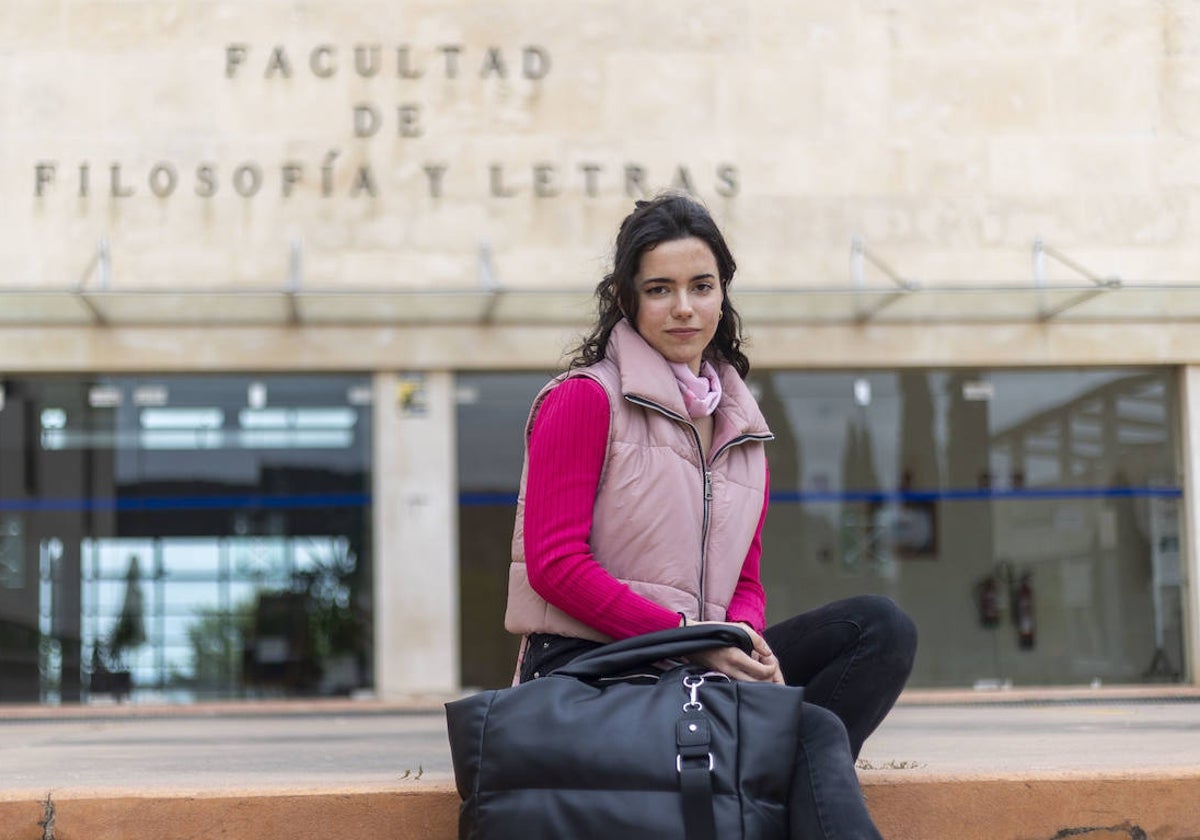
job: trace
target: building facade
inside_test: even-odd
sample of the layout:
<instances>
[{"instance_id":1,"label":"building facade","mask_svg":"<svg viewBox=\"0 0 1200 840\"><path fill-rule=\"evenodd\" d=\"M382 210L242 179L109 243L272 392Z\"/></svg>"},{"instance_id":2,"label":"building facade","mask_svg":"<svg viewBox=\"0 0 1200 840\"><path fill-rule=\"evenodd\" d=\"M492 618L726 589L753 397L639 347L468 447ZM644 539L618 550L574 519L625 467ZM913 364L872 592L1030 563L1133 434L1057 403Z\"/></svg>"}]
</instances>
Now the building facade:
<instances>
[{"instance_id":1,"label":"building facade","mask_svg":"<svg viewBox=\"0 0 1200 840\"><path fill-rule=\"evenodd\" d=\"M914 686L1194 682L1200 669L1196 587L1200 315L1200 14L1190 3L1042 3L716 2L685 11L671 2L203 2L9 2L1 12L0 185L6 209L0 236L0 701L70 702L114 695L166 699L443 692L506 681L517 643L500 628L525 412L585 328L617 225L634 201L663 189L689 190L712 208L739 262L732 296L747 325L752 385L776 434L763 568L772 619L859 591L891 594L915 617L923 637Z\"/></svg>"}]
</instances>

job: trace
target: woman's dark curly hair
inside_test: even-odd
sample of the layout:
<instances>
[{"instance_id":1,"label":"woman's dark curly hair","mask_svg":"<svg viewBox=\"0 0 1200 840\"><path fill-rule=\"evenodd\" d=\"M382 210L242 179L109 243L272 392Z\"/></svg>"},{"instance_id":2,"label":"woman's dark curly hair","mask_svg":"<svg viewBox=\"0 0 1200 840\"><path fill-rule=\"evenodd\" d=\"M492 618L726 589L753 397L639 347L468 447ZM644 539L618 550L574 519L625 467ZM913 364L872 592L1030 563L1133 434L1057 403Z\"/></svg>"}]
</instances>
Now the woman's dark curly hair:
<instances>
[{"instance_id":1,"label":"woman's dark curly hair","mask_svg":"<svg viewBox=\"0 0 1200 840\"><path fill-rule=\"evenodd\" d=\"M574 352L570 367L575 368L596 363L605 357L611 332L622 317L627 317L631 325L636 325L639 301L635 280L643 254L664 242L694 237L704 241L712 252L716 262L723 296L721 317L715 334L704 355L707 360L722 360L730 364L744 380L750 369L749 360L740 349L743 341L741 320L730 299L728 289L736 269L736 263L719 229L707 209L695 199L685 194L667 193L650 200L637 201L634 210L621 223L616 240L612 271L598 284L595 291L598 307L598 319L591 332Z\"/></svg>"}]
</instances>

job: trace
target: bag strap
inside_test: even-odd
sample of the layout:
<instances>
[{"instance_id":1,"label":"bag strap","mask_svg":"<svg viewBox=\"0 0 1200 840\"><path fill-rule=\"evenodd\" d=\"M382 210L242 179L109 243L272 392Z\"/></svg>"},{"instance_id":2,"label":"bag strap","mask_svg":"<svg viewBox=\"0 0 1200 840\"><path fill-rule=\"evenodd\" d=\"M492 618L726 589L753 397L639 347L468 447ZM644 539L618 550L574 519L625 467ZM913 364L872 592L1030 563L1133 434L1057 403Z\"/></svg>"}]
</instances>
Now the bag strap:
<instances>
[{"instance_id":1,"label":"bag strap","mask_svg":"<svg viewBox=\"0 0 1200 840\"><path fill-rule=\"evenodd\" d=\"M665 659L680 657L719 647L734 646L749 654L753 650L751 638L744 630L730 625L707 625L699 624L640 635L604 645L581 655L551 673L583 679L592 679L621 674L640 667L646 667Z\"/></svg>"},{"instance_id":2,"label":"bag strap","mask_svg":"<svg viewBox=\"0 0 1200 840\"><path fill-rule=\"evenodd\" d=\"M685 674L683 684L690 694L690 699L683 707L683 714L676 722L677 759L676 766L679 775L686 840L717 840L714 812L712 782L714 763L710 723L699 697L699 692L706 679L701 674Z\"/></svg>"},{"instance_id":3,"label":"bag strap","mask_svg":"<svg viewBox=\"0 0 1200 840\"><path fill-rule=\"evenodd\" d=\"M582 679L594 679L621 674L671 658L681 657L719 647L735 646L749 654L753 649L752 639L744 630L730 625L693 625L633 637L599 647L582 655L551 673ZM686 840L717 840L714 811L712 782L713 762L711 727L698 693L705 680L704 675L683 670L681 679L690 696L676 725L676 767L679 777Z\"/></svg>"}]
</instances>

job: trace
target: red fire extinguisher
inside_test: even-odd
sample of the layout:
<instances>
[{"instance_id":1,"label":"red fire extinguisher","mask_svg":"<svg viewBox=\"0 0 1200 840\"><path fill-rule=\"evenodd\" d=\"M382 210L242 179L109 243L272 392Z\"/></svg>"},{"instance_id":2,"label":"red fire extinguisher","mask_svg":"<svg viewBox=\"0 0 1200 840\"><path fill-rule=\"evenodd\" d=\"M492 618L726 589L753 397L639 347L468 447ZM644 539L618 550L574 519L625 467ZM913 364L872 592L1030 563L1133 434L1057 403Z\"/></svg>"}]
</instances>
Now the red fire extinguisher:
<instances>
[{"instance_id":1,"label":"red fire extinguisher","mask_svg":"<svg viewBox=\"0 0 1200 840\"><path fill-rule=\"evenodd\" d=\"M1022 576L1015 597L1015 617L1017 628L1019 645L1021 649L1034 649L1036 638L1036 626L1034 610L1034 596L1032 584L1032 573L1026 571Z\"/></svg>"},{"instance_id":2,"label":"red fire extinguisher","mask_svg":"<svg viewBox=\"0 0 1200 840\"><path fill-rule=\"evenodd\" d=\"M1000 603L999 584L996 577L993 573L984 578L978 585L977 590L979 619L982 626L986 628L991 628L997 626L1000 620Z\"/></svg>"}]
</instances>

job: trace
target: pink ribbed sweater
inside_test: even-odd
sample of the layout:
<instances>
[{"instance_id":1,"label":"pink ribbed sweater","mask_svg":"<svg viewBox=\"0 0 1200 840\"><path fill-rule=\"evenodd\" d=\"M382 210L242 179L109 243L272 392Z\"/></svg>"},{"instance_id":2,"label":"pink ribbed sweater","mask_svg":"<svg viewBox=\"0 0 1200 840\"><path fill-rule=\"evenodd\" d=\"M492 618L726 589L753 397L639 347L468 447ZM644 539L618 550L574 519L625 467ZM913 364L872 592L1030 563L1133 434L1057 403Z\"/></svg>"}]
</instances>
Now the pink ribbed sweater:
<instances>
[{"instance_id":1,"label":"pink ribbed sweater","mask_svg":"<svg viewBox=\"0 0 1200 840\"><path fill-rule=\"evenodd\" d=\"M606 393L598 383L586 377L574 377L552 390L539 408L529 440L524 529L525 560L530 584L542 598L575 618L616 639L678 626L679 615L637 594L606 572L593 557L588 543L596 492L606 453L610 410ZM727 621L744 622L760 632L765 625L765 596L760 580L761 534L770 491L765 492L762 512L727 612Z\"/></svg>"}]
</instances>

